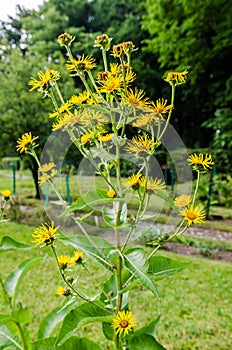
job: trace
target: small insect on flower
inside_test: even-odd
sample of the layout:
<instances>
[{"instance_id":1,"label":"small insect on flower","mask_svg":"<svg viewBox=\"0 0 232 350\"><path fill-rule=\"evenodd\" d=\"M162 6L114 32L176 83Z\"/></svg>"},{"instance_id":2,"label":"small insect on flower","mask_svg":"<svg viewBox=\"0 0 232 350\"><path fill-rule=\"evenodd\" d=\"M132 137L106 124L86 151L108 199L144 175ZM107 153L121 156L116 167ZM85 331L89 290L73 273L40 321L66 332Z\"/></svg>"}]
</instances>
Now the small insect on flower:
<instances>
[{"instance_id":1,"label":"small insect on flower","mask_svg":"<svg viewBox=\"0 0 232 350\"><path fill-rule=\"evenodd\" d=\"M59 295L62 295L66 297L70 295L71 295L71 293L70 289L62 287L63 286L59 286L57 289L56 293Z\"/></svg>"},{"instance_id":2,"label":"small insect on flower","mask_svg":"<svg viewBox=\"0 0 232 350\"><path fill-rule=\"evenodd\" d=\"M177 196L174 201L174 205L177 207L186 207L191 201L191 197L188 195L182 194L184 195Z\"/></svg>"},{"instance_id":3,"label":"small insect on flower","mask_svg":"<svg viewBox=\"0 0 232 350\"><path fill-rule=\"evenodd\" d=\"M181 214L188 223L189 227L192 224L200 224L204 223L206 219L206 215L205 211L199 208L200 207L195 207L191 205L189 207L184 209Z\"/></svg>"},{"instance_id":4,"label":"small insect on flower","mask_svg":"<svg viewBox=\"0 0 232 350\"><path fill-rule=\"evenodd\" d=\"M126 311L122 310L124 311L120 311L113 317L112 324L113 329L114 327L115 333L115 334L119 334L121 336L122 332L125 337L127 335L129 331L133 330L136 324L136 318L134 317L133 316L131 311Z\"/></svg>"},{"instance_id":5,"label":"small insect on flower","mask_svg":"<svg viewBox=\"0 0 232 350\"><path fill-rule=\"evenodd\" d=\"M46 223L42 224L41 225L39 228L35 229L32 235L33 239L34 237L34 242L36 246L41 244L42 245L51 245L57 236L56 232L59 228L59 226L55 227L53 222L49 223Z\"/></svg>"},{"instance_id":6,"label":"small insect on flower","mask_svg":"<svg viewBox=\"0 0 232 350\"><path fill-rule=\"evenodd\" d=\"M18 145L16 146L16 150L19 151L21 152L19 153L26 152L29 147L31 146L33 148L37 146L38 145L33 142L37 139L39 138L37 137L33 137L31 133L31 132L23 134L21 140L20 137L17 141Z\"/></svg>"},{"instance_id":7,"label":"small insect on flower","mask_svg":"<svg viewBox=\"0 0 232 350\"><path fill-rule=\"evenodd\" d=\"M199 155L195 154L190 155L188 158L188 162L193 166L193 170L207 170L212 168L214 164L213 160L211 155L207 154L200 153Z\"/></svg>"},{"instance_id":8,"label":"small insect on flower","mask_svg":"<svg viewBox=\"0 0 232 350\"><path fill-rule=\"evenodd\" d=\"M12 193L11 190L5 189L7 190L3 190L1 193L4 198L5 201L9 200L11 193Z\"/></svg>"}]
</instances>

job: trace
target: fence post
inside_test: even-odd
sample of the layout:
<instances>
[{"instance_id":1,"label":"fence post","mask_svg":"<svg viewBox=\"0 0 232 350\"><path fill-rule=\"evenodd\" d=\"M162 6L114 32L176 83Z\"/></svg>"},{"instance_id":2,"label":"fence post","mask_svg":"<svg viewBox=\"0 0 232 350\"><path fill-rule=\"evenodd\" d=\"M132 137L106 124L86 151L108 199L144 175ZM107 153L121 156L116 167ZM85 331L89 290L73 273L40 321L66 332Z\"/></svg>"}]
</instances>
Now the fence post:
<instances>
[{"instance_id":1,"label":"fence post","mask_svg":"<svg viewBox=\"0 0 232 350\"><path fill-rule=\"evenodd\" d=\"M211 200L213 185L213 178L216 174L216 166L214 165L211 172L209 183L208 194L207 199L208 197L207 201L206 210L206 219L209 219L210 204Z\"/></svg>"}]
</instances>

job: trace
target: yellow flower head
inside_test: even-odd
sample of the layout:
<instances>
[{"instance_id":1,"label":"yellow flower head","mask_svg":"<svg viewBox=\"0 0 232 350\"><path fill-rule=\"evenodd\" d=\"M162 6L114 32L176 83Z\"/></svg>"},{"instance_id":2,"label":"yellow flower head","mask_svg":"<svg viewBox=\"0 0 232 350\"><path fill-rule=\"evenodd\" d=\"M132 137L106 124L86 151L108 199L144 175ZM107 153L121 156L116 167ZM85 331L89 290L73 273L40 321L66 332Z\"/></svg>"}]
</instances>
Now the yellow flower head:
<instances>
[{"instance_id":1,"label":"yellow flower head","mask_svg":"<svg viewBox=\"0 0 232 350\"><path fill-rule=\"evenodd\" d=\"M84 125L85 126L90 126L94 127L98 125L103 123L107 123L108 121L108 120L107 116L100 112L96 112L84 111L86 112L82 113L80 123Z\"/></svg>"},{"instance_id":2,"label":"yellow flower head","mask_svg":"<svg viewBox=\"0 0 232 350\"><path fill-rule=\"evenodd\" d=\"M29 80L28 85L32 86L32 88L28 91L33 91L33 90L38 88L40 92L48 91L55 82L60 79L60 74L58 71L49 69L46 69L45 73L41 71L38 74L38 76L39 80L32 78L33 79Z\"/></svg>"},{"instance_id":3,"label":"yellow flower head","mask_svg":"<svg viewBox=\"0 0 232 350\"><path fill-rule=\"evenodd\" d=\"M195 154L190 155L188 158L188 162L193 166L193 170L207 170L212 168L214 164L213 159L212 161L212 156L208 154L203 155L205 154L200 153L199 155Z\"/></svg>"},{"instance_id":4,"label":"yellow flower head","mask_svg":"<svg viewBox=\"0 0 232 350\"><path fill-rule=\"evenodd\" d=\"M135 108L140 108L146 106L149 102L149 98L147 97L145 97L145 93L143 90L135 88L135 92L131 89L130 88L127 92L127 95L123 97L122 102L126 103Z\"/></svg>"},{"instance_id":5,"label":"yellow flower head","mask_svg":"<svg viewBox=\"0 0 232 350\"><path fill-rule=\"evenodd\" d=\"M73 105L69 102L71 101L68 101L62 105L54 112L49 114L49 118L61 117L67 113L69 113L70 110L72 106Z\"/></svg>"},{"instance_id":6,"label":"yellow flower head","mask_svg":"<svg viewBox=\"0 0 232 350\"><path fill-rule=\"evenodd\" d=\"M182 194L184 195L181 195L175 198L174 203L175 206L178 207L186 207L191 201L191 197L188 195Z\"/></svg>"},{"instance_id":7,"label":"yellow flower head","mask_svg":"<svg viewBox=\"0 0 232 350\"><path fill-rule=\"evenodd\" d=\"M168 73L166 78L165 81L169 82L171 84L178 85L182 84L186 82L187 78L188 71L186 70L182 71L184 72L170 72Z\"/></svg>"},{"instance_id":8,"label":"yellow flower head","mask_svg":"<svg viewBox=\"0 0 232 350\"><path fill-rule=\"evenodd\" d=\"M148 177L146 180L146 177L143 176L140 180L139 183L141 187L146 188L147 192L150 193L164 189L166 186L162 179L156 179L158 178L153 179L152 177Z\"/></svg>"},{"instance_id":9,"label":"yellow flower head","mask_svg":"<svg viewBox=\"0 0 232 350\"><path fill-rule=\"evenodd\" d=\"M167 113L168 112L172 109L173 109L173 104L171 104L167 106L167 100L162 99L158 99L157 101L156 99L156 103L152 102L151 106L152 112L159 115L160 116Z\"/></svg>"},{"instance_id":10,"label":"yellow flower head","mask_svg":"<svg viewBox=\"0 0 232 350\"><path fill-rule=\"evenodd\" d=\"M71 293L70 289L62 287L63 286L59 286L57 289L56 293L59 295L61 295L66 296L66 297L70 295Z\"/></svg>"},{"instance_id":11,"label":"yellow flower head","mask_svg":"<svg viewBox=\"0 0 232 350\"><path fill-rule=\"evenodd\" d=\"M65 255L60 255L62 256L58 256L58 261L59 265L61 268L62 269L66 269L68 264L70 261L70 257Z\"/></svg>"},{"instance_id":12,"label":"yellow flower head","mask_svg":"<svg viewBox=\"0 0 232 350\"><path fill-rule=\"evenodd\" d=\"M21 152L19 153L26 152L29 147L29 146L34 147L35 147L38 145L33 142L37 139L39 138L37 137L33 137L31 133L31 132L23 134L21 140L20 137L17 141L18 145L16 146L16 150L19 151Z\"/></svg>"},{"instance_id":13,"label":"yellow flower head","mask_svg":"<svg viewBox=\"0 0 232 350\"><path fill-rule=\"evenodd\" d=\"M114 198L116 195L115 191L113 189L109 189L107 192L107 197L110 198Z\"/></svg>"},{"instance_id":14,"label":"yellow flower head","mask_svg":"<svg viewBox=\"0 0 232 350\"><path fill-rule=\"evenodd\" d=\"M74 252L74 255L71 259L70 257L69 264L71 265L78 264L82 264L83 260L83 254L84 256L83 252L79 251L75 251L77 252Z\"/></svg>"},{"instance_id":15,"label":"yellow flower head","mask_svg":"<svg viewBox=\"0 0 232 350\"><path fill-rule=\"evenodd\" d=\"M139 188L140 184L139 185L140 177L143 175L140 173L136 174L134 174L126 179L127 180L124 180L122 184L123 184L124 187L130 187L135 190L137 190Z\"/></svg>"},{"instance_id":16,"label":"yellow flower head","mask_svg":"<svg viewBox=\"0 0 232 350\"><path fill-rule=\"evenodd\" d=\"M77 59L71 58L69 59L67 64L66 65L67 70L71 71L73 73L80 72L89 71L96 67L95 60L94 58L90 56L86 56L86 57L83 55Z\"/></svg>"},{"instance_id":17,"label":"yellow flower head","mask_svg":"<svg viewBox=\"0 0 232 350\"><path fill-rule=\"evenodd\" d=\"M200 224L204 223L206 219L206 215L205 211L201 209L198 207L194 207L191 205L187 208L183 209L182 213L181 214L188 223L188 225L195 224Z\"/></svg>"},{"instance_id":18,"label":"yellow flower head","mask_svg":"<svg viewBox=\"0 0 232 350\"><path fill-rule=\"evenodd\" d=\"M90 93L88 91L84 91L82 92L77 95L72 96L69 101L72 104L76 104L78 105L83 103L87 101L90 97Z\"/></svg>"},{"instance_id":19,"label":"yellow flower head","mask_svg":"<svg viewBox=\"0 0 232 350\"><path fill-rule=\"evenodd\" d=\"M100 86L100 92L109 93L114 93L121 90L123 86L123 77L121 76L108 75L106 79L99 82Z\"/></svg>"},{"instance_id":20,"label":"yellow flower head","mask_svg":"<svg viewBox=\"0 0 232 350\"><path fill-rule=\"evenodd\" d=\"M104 142L110 141L114 135L114 133L108 133L110 134L103 135L99 135L98 138L99 141Z\"/></svg>"},{"instance_id":21,"label":"yellow flower head","mask_svg":"<svg viewBox=\"0 0 232 350\"><path fill-rule=\"evenodd\" d=\"M50 222L52 223L47 223L41 224L41 226L39 228L35 229L32 235L33 239L34 237L34 242L36 246L42 244L48 245L53 243L53 242L57 236L56 232L59 228L59 226L57 227L54 226L54 222Z\"/></svg>"},{"instance_id":22,"label":"yellow flower head","mask_svg":"<svg viewBox=\"0 0 232 350\"><path fill-rule=\"evenodd\" d=\"M94 135L92 132L88 132L90 133L87 133L81 136L80 140L82 144L86 144L90 142L92 139Z\"/></svg>"},{"instance_id":23,"label":"yellow flower head","mask_svg":"<svg viewBox=\"0 0 232 350\"><path fill-rule=\"evenodd\" d=\"M136 318L134 317L133 316L131 311L126 311L122 310L124 311L120 311L113 317L112 324L113 329L114 327L115 333L115 334L119 334L121 336L122 333L125 337L127 335L129 331L133 330L133 329L136 325Z\"/></svg>"},{"instance_id":24,"label":"yellow flower head","mask_svg":"<svg viewBox=\"0 0 232 350\"><path fill-rule=\"evenodd\" d=\"M139 157L143 157L149 154L153 154L155 147L155 142L146 135L144 136L139 135L132 138L132 139L125 148L126 152L130 152L136 153L136 156Z\"/></svg>"},{"instance_id":25,"label":"yellow flower head","mask_svg":"<svg viewBox=\"0 0 232 350\"><path fill-rule=\"evenodd\" d=\"M7 190L3 190L1 193L5 200L8 200L9 199L12 192L10 191L12 190L5 189Z\"/></svg>"},{"instance_id":26,"label":"yellow flower head","mask_svg":"<svg viewBox=\"0 0 232 350\"><path fill-rule=\"evenodd\" d=\"M40 166L38 170L41 172L48 172L50 171L56 166L55 163L51 162L44 164Z\"/></svg>"}]
</instances>

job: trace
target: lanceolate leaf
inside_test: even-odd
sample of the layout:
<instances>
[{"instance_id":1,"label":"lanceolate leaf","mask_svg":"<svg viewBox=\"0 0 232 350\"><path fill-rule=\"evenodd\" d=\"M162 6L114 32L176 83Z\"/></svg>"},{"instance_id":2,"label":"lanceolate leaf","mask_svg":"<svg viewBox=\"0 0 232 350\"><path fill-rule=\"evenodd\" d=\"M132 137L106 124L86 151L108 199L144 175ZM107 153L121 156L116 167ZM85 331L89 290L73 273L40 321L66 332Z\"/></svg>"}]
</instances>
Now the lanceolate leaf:
<instances>
[{"instance_id":1,"label":"lanceolate leaf","mask_svg":"<svg viewBox=\"0 0 232 350\"><path fill-rule=\"evenodd\" d=\"M82 338L74 337L74 336L72 337L60 347L56 348L62 350L78 350L76 349L83 350L101 350L101 348L94 342L93 342L86 338Z\"/></svg>"},{"instance_id":2,"label":"lanceolate leaf","mask_svg":"<svg viewBox=\"0 0 232 350\"><path fill-rule=\"evenodd\" d=\"M17 296L19 286L23 278L27 272L44 258L45 257L34 257L36 258L31 258L24 261L18 266L18 268L9 274L4 283L7 294L12 297L12 303L13 305Z\"/></svg>"},{"instance_id":3,"label":"lanceolate leaf","mask_svg":"<svg viewBox=\"0 0 232 350\"><path fill-rule=\"evenodd\" d=\"M149 268L148 270L149 274L158 279L179 272L188 267L191 263L192 262L184 262L178 261L164 257L160 256L154 256L149 259Z\"/></svg>"},{"instance_id":4,"label":"lanceolate leaf","mask_svg":"<svg viewBox=\"0 0 232 350\"><path fill-rule=\"evenodd\" d=\"M50 337L52 333L56 327L66 316L74 306L75 305L77 301L76 297L73 296L69 301L65 302L65 305L56 308L43 319L40 325L38 333L38 338L45 338Z\"/></svg>"},{"instance_id":5,"label":"lanceolate leaf","mask_svg":"<svg viewBox=\"0 0 232 350\"><path fill-rule=\"evenodd\" d=\"M145 287L154 293L157 297L159 300L159 296L158 291L154 283L148 274L148 267L149 267L148 263L146 259L146 256L142 248L135 248L130 250L126 253L124 257L125 259L125 265L137 278Z\"/></svg>"},{"instance_id":6,"label":"lanceolate leaf","mask_svg":"<svg viewBox=\"0 0 232 350\"><path fill-rule=\"evenodd\" d=\"M93 236L89 236L94 245L90 243L89 239L87 237L83 236L75 236L72 238L67 238L69 237L61 238L60 239L64 245L70 245L79 250L80 250L108 269L111 270L111 264L106 261L105 257L110 258L110 254L114 249L114 247L109 243L103 239L99 237Z\"/></svg>"},{"instance_id":7,"label":"lanceolate leaf","mask_svg":"<svg viewBox=\"0 0 232 350\"><path fill-rule=\"evenodd\" d=\"M81 197L68 208L66 212L71 212L79 210L81 210L87 207L96 208L96 206L114 202L120 200L117 198L108 198L107 195L107 190L98 189L96 190L92 190L87 193L82 197Z\"/></svg>"},{"instance_id":8,"label":"lanceolate leaf","mask_svg":"<svg viewBox=\"0 0 232 350\"><path fill-rule=\"evenodd\" d=\"M158 343L154 337L150 335L146 334L140 334L140 335L132 337L129 344L129 348L135 350L167 350L159 343Z\"/></svg>"},{"instance_id":9,"label":"lanceolate leaf","mask_svg":"<svg viewBox=\"0 0 232 350\"><path fill-rule=\"evenodd\" d=\"M6 326L1 326L0 329L0 349L18 349L23 350L23 348L20 344L20 341L18 337L12 335L10 331L8 330Z\"/></svg>"},{"instance_id":10,"label":"lanceolate leaf","mask_svg":"<svg viewBox=\"0 0 232 350\"><path fill-rule=\"evenodd\" d=\"M8 236L4 236L0 244L0 252L3 252L9 250L27 250L32 248L31 246L15 241L15 240Z\"/></svg>"},{"instance_id":11,"label":"lanceolate leaf","mask_svg":"<svg viewBox=\"0 0 232 350\"><path fill-rule=\"evenodd\" d=\"M94 302L98 303L99 307L88 302L86 302L73 310L66 316L64 320L57 339L57 345L60 346L66 342L73 334L77 328L83 325L95 322L111 322L112 317L104 308L104 304L100 302Z\"/></svg>"},{"instance_id":12,"label":"lanceolate leaf","mask_svg":"<svg viewBox=\"0 0 232 350\"><path fill-rule=\"evenodd\" d=\"M127 207L126 203L123 203L121 207L119 202L115 202L113 208L103 207L102 212L102 216L105 222L111 227L116 227L125 226L125 225L127 221ZM117 217L119 214L119 219L117 223ZM120 214L119 212L120 210Z\"/></svg>"}]
</instances>

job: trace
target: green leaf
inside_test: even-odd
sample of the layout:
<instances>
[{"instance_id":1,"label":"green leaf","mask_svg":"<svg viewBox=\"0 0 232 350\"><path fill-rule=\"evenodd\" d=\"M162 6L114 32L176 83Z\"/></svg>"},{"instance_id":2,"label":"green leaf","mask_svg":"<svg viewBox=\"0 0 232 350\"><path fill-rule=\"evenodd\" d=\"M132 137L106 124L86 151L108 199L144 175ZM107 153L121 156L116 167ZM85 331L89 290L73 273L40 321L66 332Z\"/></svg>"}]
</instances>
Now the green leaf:
<instances>
[{"instance_id":1,"label":"green leaf","mask_svg":"<svg viewBox=\"0 0 232 350\"><path fill-rule=\"evenodd\" d=\"M108 198L107 195L107 190L98 189L96 190L90 190L87 194L82 197L81 197L68 208L64 213L69 212L78 211L76 210L81 210L87 207L95 208L98 205L102 205L107 203L111 203L116 201L120 201L120 199L116 198Z\"/></svg>"},{"instance_id":2,"label":"green leaf","mask_svg":"<svg viewBox=\"0 0 232 350\"><path fill-rule=\"evenodd\" d=\"M179 272L188 267L191 263L192 262L183 262L160 256L154 256L149 259L149 266L148 273L154 277L158 279Z\"/></svg>"},{"instance_id":3,"label":"green leaf","mask_svg":"<svg viewBox=\"0 0 232 350\"><path fill-rule=\"evenodd\" d=\"M109 323L103 322L102 325L102 330L104 335L107 339L112 340L114 339L114 330L111 324Z\"/></svg>"},{"instance_id":4,"label":"green leaf","mask_svg":"<svg viewBox=\"0 0 232 350\"><path fill-rule=\"evenodd\" d=\"M153 336L146 334L141 334L137 336L133 336L130 340L129 344L129 348L135 350L165 350L165 348L159 343L157 341Z\"/></svg>"},{"instance_id":5,"label":"green leaf","mask_svg":"<svg viewBox=\"0 0 232 350\"><path fill-rule=\"evenodd\" d=\"M18 290L18 289L23 278L27 272L44 258L45 257L36 257L25 260L21 263L16 270L15 270L9 274L4 283L7 294L12 297L12 304L14 305L15 300L17 296Z\"/></svg>"},{"instance_id":6,"label":"green leaf","mask_svg":"<svg viewBox=\"0 0 232 350\"><path fill-rule=\"evenodd\" d=\"M133 248L126 253L124 257L125 259L125 266L129 269L127 270L131 271L144 286L155 294L158 299L160 299L159 296L158 291L154 283L150 277L147 272L149 267L148 263L146 259L146 256L142 248Z\"/></svg>"},{"instance_id":7,"label":"green leaf","mask_svg":"<svg viewBox=\"0 0 232 350\"><path fill-rule=\"evenodd\" d=\"M112 316L105 310L99 307L88 302L86 302L79 306L73 310L66 316L64 320L57 339L57 345L59 346L69 339L78 328L83 325L95 322L112 322ZM103 303L95 301L99 306L104 307Z\"/></svg>"},{"instance_id":8,"label":"green leaf","mask_svg":"<svg viewBox=\"0 0 232 350\"><path fill-rule=\"evenodd\" d=\"M13 309L11 313L11 319L16 322L22 324L20 325L28 324L31 320L31 316L29 311L28 308L24 307L23 306L21 302L19 302L18 304L17 302L16 308Z\"/></svg>"},{"instance_id":9,"label":"green leaf","mask_svg":"<svg viewBox=\"0 0 232 350\"><path fill-rule=\"evenodd\" d=\"M66 300L64 305L56 308L43 319L39 327L38 334L38 338L46 338L50 336L54 330L57 325L62 321L74 306L77 301L76 297L72 297L72 298L67 301L68 300Z\"/></svg>"},{"instance_id":10,"label":"green leaf","mask_svg":"<svg viewBox=\"0 0 232 350\"><path fill-rule=\"evenodd\" d=\"M116 248L109 243L103 239L99 237L93 236L89 236L94 245L90 243L89 239L85 236L74 236L73 238L69 238L67 237L58 239L65 245L70 245L76 249L80 250L92 258L97 262L99 263L111 271L111 265L106 261L105 256L110 259L111 255L111 252Z\"/></svg>"},{"instance_id":11,"label":"green leaf","mask_svg":"<svg viewBox=\"0 0 232 350\"><path fill-rule=\"evenodd\" d=\"M71 337L71 338L60 347L58 346L57 350L59 349L64 350L78 350L76 349L85 350L101 350L101 348L94 342L93 342L86 338Z\"/></svg>"},{"instance_id":12,"label":"green leaf","mask_svg":"<svg viewBox=\"0 0 232 350\"><path fill-rule=\"evenodd\" d=\"M20 341L18 337L11 334L11 333L7 328L6 326L1 326L0 329L0 348L1 350L8 349L18 349L23 350L23 348L20 344Z\"/></svg>"},{"instance_id":13,"label":"green leaf","mask_svg":"<svg viewBox=\"0 0 232 350\"><path fill-rule=\"evenodd\" d=\"M8 236L4 236L0 244L0 252L2 252L10 250L28 250L32 248L31 246L15 241L15 240Z\"/></svg>"},{"instance_id":14,"label":"green leaf","mask_svg":"<svg viewBox=\"0 0 232 350\"><path fill-rule=\"evenodd\" d=\"M32 350L51 350L58 349L55 346L56 337L51 337L44 339L40 339L33 343L32 344Z\"/></svg>"},{"instance_id":15,"label":"green leaf","mask_svg":"<svg viewBox=\"0 0 232 350\"><path fill-rule=\"evenodd\" d=\"M154 337L156 336L156 332L157 324L159 323L160 319L160 314L156 319L152 321L147 325L146 325L143 327L139 329L134 332L134 336L137 336L141 334L146 334L150 335Z\"/></svg>"},{"instance_id":16,"label":"green leaf","mask_svg":"<svg viewBox=\"0 0 232 350\"><path fill-rule=\"evenodd\" d=\"M121 209L120 209L119 202L115 202L113 208L109 208L104 206L102 209L102 216L105 222L111 227L116 227L125 226L127 222L127 204L125 203L122 204ZM119 209L120 211L121 210L120 214L120 218L118 223L116 222L117 218L117 216Z\"/></svg>"}]
</instances>

